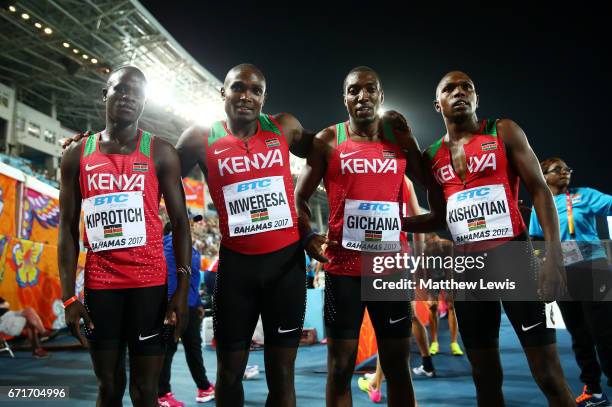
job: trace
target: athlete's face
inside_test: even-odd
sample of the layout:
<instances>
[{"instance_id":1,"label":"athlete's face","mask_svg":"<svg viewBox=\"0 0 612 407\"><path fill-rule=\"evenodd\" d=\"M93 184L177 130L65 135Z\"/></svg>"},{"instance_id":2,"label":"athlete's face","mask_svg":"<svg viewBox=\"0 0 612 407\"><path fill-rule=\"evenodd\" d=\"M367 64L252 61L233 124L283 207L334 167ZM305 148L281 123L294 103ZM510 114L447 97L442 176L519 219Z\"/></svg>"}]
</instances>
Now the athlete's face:
<instances>
[{"instance_id":1,"label":"athlete's face","mask_svg":"<svg viewBox=\"0 0 612 407\"><path fill-rule=\"evenodd\" d=\"M569 186L571 179L571 170L564 161L555 161L546 169L544 174L546 181L548 185L557 187L562 188Z\"/></svg>"},{"instance_id":2,"label":"athlete's face","mask_svg":"<svg viewBox=\"0 0 612 407\"><path fill-rule=\"evenodd\" d=\"M108 117L114 122L128 124L136 122L142 114L146 99L146 82L143 76L136 71L128 69L117 71L112 75L103 91L103 99L106 103L106 109Z\"/></svg>"},{"instance_id":3,"label":"athlete's face","mask_svg":"<svg viewBox=\"0 0 612 407\"><path fill-rule=\"evenodd\" d=\"M436 99L434 102L434 106L437 112L442 113L443 116L449 118L456 118L472 116L475 112L478 106L478 95L476 94L475 87L471 79L465 74L461 72L451 72L444 77L439 84L436 91Z\"/></svg>"},{"instance_id":4,"label":"athlete's face","mask_svg":"<svg viewBox=\"0 0 612 407\"><path fill-rule=\"evenodd\" d=\"M244 68L230 73L226 79L224 86L221 90L221 94L225 104L225 111L229 119L244 122L248 122L255 121L260 115L266 96L266 86L265 79L261 77L258 73L248 68Z\"/></svg>"},{"instance_id":5,"label":"athlete's face","mask_svg":"<svg viewBox=\"0 0 612 407\"><path fill-rule=\"evenodd\" d=\"M369 124L373 122L377 119L380 108L384 100L384 95L377 77L373 72L365 71L358 71L350 74L345 81L345 86L344 103L351 118L355 123Z\"/></svg>"}]
</instances>

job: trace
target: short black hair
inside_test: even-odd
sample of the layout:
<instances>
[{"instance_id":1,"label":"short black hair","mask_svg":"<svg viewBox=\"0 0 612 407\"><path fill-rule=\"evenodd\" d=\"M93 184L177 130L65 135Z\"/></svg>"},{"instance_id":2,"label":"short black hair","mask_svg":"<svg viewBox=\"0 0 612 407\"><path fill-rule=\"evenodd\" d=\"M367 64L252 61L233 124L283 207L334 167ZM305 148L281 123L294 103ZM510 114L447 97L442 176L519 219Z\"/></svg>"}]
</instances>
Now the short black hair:
<instances>
[{"instance_id":1,"label":"short black hair","mask_svg":"<svg viewBox=\"0 0 612 407\"><path fill-rule=\"evenodd\" d=\"M238 71L246 70L247 69L252 71L263 80L264 84L265 83L267 82L265 77L262 71L256 66L250 63L241 63L231 68L227 73L223 83L225 87L228 78L233 72Z\"/></svg>"},{"instance_id":2,"label":"short black hair","mask_svg":"<svg viewBox=\"0 0 612 407\"><path fill-rule=\"evenodd\" d=\"M143 71L137 67L130 65L124 65L119 67L118 67L111 72L107 80L107 86L110 82L111 78L112 78L117 74L122 71L130 71L134 73L143 79L146 84L147 80L147 79Z\"/></svg>"},{"instance_id":3,"label":"short black hair","mask_svg":"<svg viewBox=\"0 0 612 407\"><path fill-rule=\"evenodd\" d=\"M358 72L367 72L371 73L375 76L380 88L382 88L382 85L378 74L373 68L366 66L357 66L349 71L345 77L344 81L343 82L343 95L346 90L347 82L348 77L352 74Z\"/></svg>"}]
</instances>

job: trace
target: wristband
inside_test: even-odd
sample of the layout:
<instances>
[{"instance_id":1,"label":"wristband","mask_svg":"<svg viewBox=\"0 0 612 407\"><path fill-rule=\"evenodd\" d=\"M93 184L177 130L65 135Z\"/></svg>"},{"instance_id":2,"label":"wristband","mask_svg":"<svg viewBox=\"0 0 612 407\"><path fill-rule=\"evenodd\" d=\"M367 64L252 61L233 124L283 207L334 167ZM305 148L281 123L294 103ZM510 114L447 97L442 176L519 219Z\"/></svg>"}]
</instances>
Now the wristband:
<instances>
[{"instance_id":1,"label":"wristband","mask_svg":"<svg viewBox=\"0 0 612 407\"><path fill-rule=\"evenodd\" d=\"M301 243L302 247L306 247L306 245L318 234L312 231L309 233L301 239Z\"/></svg>"},{"instance_id":2,"label":"wristband","mask_svg":"<svg viewBox=\"0 0 612 407\"><path fill-rule=\"evenodd\" d=\"M75 302L78 301L78 297L75 295L73 296L64 302L63 303L63 308L65 309L70 305Z\"/></svg>"},{"instance_id":3,"label":"wristband","mask_svg":"<svg viewBox=\"0 0 612 407\"><path fill-rule=\"evenodd\" d=\"M190 266L182 267L184 266L180 266L178 267L177 268L177 272L179 272L183 274L187 274L187 275L191 276L192 272L191 268Z\"/></svg>"}]
</instances>

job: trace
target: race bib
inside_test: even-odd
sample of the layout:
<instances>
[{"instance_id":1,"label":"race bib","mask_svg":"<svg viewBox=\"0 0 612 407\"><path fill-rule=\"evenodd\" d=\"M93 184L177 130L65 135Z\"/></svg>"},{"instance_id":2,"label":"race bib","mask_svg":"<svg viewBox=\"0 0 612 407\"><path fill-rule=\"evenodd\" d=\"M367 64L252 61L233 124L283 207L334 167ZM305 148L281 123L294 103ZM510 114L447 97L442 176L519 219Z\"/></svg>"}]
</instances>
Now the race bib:
<instances>
[{"instance_id":1,"label":"race bib","mask_svg":"<svg viewBox=\"0 0 612 407\"><path fill-rule=\"evenodd\" d=\"M84 222L90 248L95 252L107 250L130 248L145 245L147 240L146 231L143 198L142 190L116 193L104 194L83 200Z\"/></svg>"},{"instance_id":2,"label":"race bib","mask_svg":"<svg viewBox=\"0 0 612 407\"><path fill-rule=\"evenodd\" d=\"M556 329L566 329L566 327L560 310L556 302L545 303L546 327Z\"/></svg>"},{"instance_id":3,"label":"race bib","mask_svg":"<svg viewBox=\"0 0 612 407\"><path fill-rule=\"evenodd\" d=\"M225 205L228 217L228 224L230 236L240 236L254 234L291 227L293 226L290 208L283 176L272 176L240 182L224 186L223 191Z\"/></svg>"},{"instance_id":4,"label":"race bib","mask_svg":"<svg viewBox=\"0 0 612 407\"><path fill-rule=\"evenodd\" d=\"M565 241L561 242L564 263L565 267L585 260L578 246L576 241L571 240L569 241Z\"/></svg>"},{"instance_id":5,"label":"race bib","mask_svg":"<svg viewBox=\"0 0 612 407\"><path fill-rule=\"evenodd\" d=\"M503 185L489 185L463 190L450 196L447 203L447 223L455 243L459 245L466 243L514 236L509 205Z\"/></svg>"},{"instance_id":6,"label":"race bib","mask_svg":"<svg viewBox=\"0 0 612 407\"><path fill-rule=\"evenodd\" d=\"M396 252L400 250L400 242L401 220L399 213L399 206L397 202L374 201L352 200L346 199L344 209L344 217L342 241L342 246L348 249L367 252Z\"/></svg>"}]
</instances>

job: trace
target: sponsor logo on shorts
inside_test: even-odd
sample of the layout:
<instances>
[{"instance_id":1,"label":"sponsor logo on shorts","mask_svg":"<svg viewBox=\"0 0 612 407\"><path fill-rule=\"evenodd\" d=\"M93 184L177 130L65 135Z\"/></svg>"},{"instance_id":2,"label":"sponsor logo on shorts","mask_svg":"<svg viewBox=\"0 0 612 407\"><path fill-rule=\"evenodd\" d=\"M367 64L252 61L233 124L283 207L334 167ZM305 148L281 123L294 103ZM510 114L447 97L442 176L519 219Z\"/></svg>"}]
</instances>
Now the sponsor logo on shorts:
<instances>
[{"instance_id":1,"label":"sponsor logo on shorts","mask_svg":"<svg viewBox=\"0 0 612 407\"><path fill-rule=\"evenodd\" d=\"M262 221L270 219L269 218L268 210L267 208L263 208L261 209L251 210L250 212L251 216L251 220L253 223Z\"/></svg>"},{"instance_id":2,"label":"sponsor logo on shorts","mask_svg":"<svg viewBox=\"0 0 612 407\"><path fill-rule=\"evenodd\" d=\"M157 333L155 334L143 337L142 334L139 334L139 339L140 341L144 341L148 339L152 338L159 335L159 333Z\"/></svg>"},{"instance_id":3,"label":"sponsor logo on shorts","mask_svg":"<svg viewBox=\"0 0 612 407\"><path fill-rule=\"evenodd\" d=\"M398 323L399 322L407 318L407 316L405 316L396 320L394 320L391 318L389 319L389 323L392 324Z\"/></svg>"},{"instance_id":4,"label":"sponsor logo on shorts","mask_svg":"<svg viewBox=\"0 0 612 407\"><path fill-rule=\"evenodd\" d=\"M282 334L292 332L297 330L299 328L288 329L290 330L284 330L280 328L282 327L278 327L277 333Z\"/></svg>"},{"instance_id":5,"label":"sponsor logo on shorts","mask_svg":"<svg viewBox=\"0 0 612 407\"><path fill-rule=\"evenodd\" d=\"M541 322L540 322L533 325L526 327L523 324L521 327L523 332L526 332L532 329L541 324L543 323Z\"/></svg>"}]
</instances>

